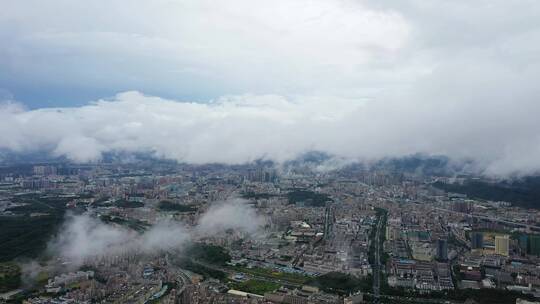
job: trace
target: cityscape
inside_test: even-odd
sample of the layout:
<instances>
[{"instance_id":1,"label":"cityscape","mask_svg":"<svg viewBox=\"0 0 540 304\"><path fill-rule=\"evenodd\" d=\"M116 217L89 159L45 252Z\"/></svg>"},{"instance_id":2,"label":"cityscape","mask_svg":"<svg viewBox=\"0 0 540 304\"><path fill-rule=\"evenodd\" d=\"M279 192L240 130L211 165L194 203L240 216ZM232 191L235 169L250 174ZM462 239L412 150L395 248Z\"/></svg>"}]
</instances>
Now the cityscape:
<instances>
[{"instance_id":1,"label":"cityscape","mask_svg":"<svg viewBox=\"0 0 540 304\"><path fill-rule=\"evenodd\" d=\"M24 299L23 303L462 303L470 299L533 299L540 295L540 211L516 206L508 202L471 198L464 194L445 191L443 185L463 183L469 176L451 177L398 172L382 168L376 169L353 165L330 171L313 170L308 164L278 167L270 163L232 166L218 165L185 165L168 162L143 161L132 164L105 163L92 165L55 164L25 165L3 169L0 206L2 222L1 260L18 262L3 264L4 299ZM49 238L60 228L59 236ZM59 220L65 216L67 224Z\"/></svg>"},{"instance_id":2,"label":"cityscape","mask_svg":"<svg viewBox=\"0 0 540 304\"><path fill-rule=\"evenodd\" d=\"M539 0L93 0L0 0L0 304L540 304L540 14Z\"/></svg>"}]
</instances>

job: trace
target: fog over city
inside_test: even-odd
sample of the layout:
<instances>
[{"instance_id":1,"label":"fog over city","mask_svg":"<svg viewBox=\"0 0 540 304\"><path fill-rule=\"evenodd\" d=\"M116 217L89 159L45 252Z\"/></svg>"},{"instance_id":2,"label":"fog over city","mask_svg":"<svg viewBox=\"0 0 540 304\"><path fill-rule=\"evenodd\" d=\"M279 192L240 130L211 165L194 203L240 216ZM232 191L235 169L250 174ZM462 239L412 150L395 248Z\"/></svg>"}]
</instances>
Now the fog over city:
<instances>
[{"instance_id":1,"label":"fog over city","mask_svg":"<svg viewBox=\"0 0 540 304\"><path fill-rule=\"evenodd\" d=\"M282 162L309 151L320 151L351 160L367 161L413 154L445 155L457 161L472 160L481 174L501 176L531 174L540 170L540 127L537 76L540 69L540 34L539 7L530 1L471 2L467 1L403 1L398 4L382 1L277 1L262 4L255 1L216 2L208 1L183 1L177 4L164 1L140 1L134 6L117 1L80 5L54 0L41 10L27 3L10 1L0 13L0 38L3 44L0 54L0 84L3 102L0 113L0 149L12 152L44 151L52 156L64 156L76 162L100 161L103 152L142 152L169 159L192 163L241 163L264 159Z\"/></svg>"},{"instance_id":2,"label":"fog over city","mask_svg":"<svg viewBox=\"0 0 540 304\"><path fill-rule=\"evenodd\" d=\"M80 215L69 215L58 235L48 243L48 250L53 256L64 259L70 263L72 267L81 265L86 258L108 256L133 252L150 255L169 250L181 250L185 248L193 235L206 236L217 234L229 229L235 229L248 233L255 234L265 223L264 217L257 215L254 209L243 200L239 199L230 199L222 202L217 202L207 210L201 218L198 225L191 229L187 228L177 221L161 220L144 232L140 233L120 225L111 225L103 222L86 214Z\"/></svg>"}]
</instances>

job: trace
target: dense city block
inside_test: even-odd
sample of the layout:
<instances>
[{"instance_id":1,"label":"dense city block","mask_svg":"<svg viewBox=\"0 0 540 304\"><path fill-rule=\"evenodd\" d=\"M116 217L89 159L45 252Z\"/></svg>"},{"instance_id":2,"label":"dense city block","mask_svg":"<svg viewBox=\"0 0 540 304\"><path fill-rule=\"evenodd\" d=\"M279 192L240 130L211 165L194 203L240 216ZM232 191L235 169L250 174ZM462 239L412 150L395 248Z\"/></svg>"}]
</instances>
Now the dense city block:
<instances>
[{"instance_id":1,"label":"dense city block","mask_svg":"<svg viewBox=\"0 0 540 304\"><path fill-rule=\"evenodd\" d=\"M108 163L88 165L53 163L2 167L0 190L0 283L1 301L31 303L395 303L514 303L540 297L540 211L515 206L511 202L487 200L447 191L444 186L462 185L470 176L452 177L411 173L352 165L335 170L325 170L301 165L279 166L269 163L233 166L217 165L188 165L151 161L128 164Z\"/></svg>"}]
</instances>

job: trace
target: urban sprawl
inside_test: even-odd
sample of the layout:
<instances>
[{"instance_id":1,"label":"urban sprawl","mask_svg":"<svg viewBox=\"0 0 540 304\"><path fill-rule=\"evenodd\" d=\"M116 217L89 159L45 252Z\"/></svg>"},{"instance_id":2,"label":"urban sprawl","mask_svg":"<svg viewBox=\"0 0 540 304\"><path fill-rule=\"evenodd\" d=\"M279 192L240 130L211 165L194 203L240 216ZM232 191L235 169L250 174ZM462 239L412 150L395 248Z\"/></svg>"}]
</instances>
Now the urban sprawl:
<instances>
[{"instance_id":1,"label":"urban sprawl","mask_svg":"<svg viewBox=\"0 0 540 304\"><path fill-rule=\"evenodd\" d=\"M262 163L247 165L187 165L150 161L133 164L102 164L80 165L53 163L5 168L0 172L0 251L1 255L0 279L6 281L10 275L15 283L2 285L0 302L47 303L285 303L473 303L490 296L509 303L534 303L534 297L540 297L540 214L538 210L519 208L508 202L473 199L462 194L446 192L434 184L459 184L464 177L430 176L351 166L334 170L300 165L283 167ZM113 231L122 231L155 247L151 250L139 246L107 244L94 252L64 254L52 247L73 218L83 218ZM205 225L216 229L202 229L201 219L218 205L244 209L244 218L235 219L230 226L225 211ZM177 234L172 227L167 236L185 234L185 240L177 242L155 236L149 231L163 221L184 227ZM79 235L66 233L68 242Z\"/></svg>"}]
</instances>

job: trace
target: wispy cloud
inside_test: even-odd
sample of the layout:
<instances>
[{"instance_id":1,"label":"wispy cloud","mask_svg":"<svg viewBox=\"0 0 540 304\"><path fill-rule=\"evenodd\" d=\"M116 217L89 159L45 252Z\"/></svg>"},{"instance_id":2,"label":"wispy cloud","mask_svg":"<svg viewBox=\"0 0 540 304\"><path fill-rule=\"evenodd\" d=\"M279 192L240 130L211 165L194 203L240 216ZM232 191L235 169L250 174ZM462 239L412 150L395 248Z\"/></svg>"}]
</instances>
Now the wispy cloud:
<instances>
[{"instance_id":1,"label":"wispy cloud","mask_svg":"<svg viewBox=\"0 0 540 304\"><path fill-rule=\"evenodd\" d=\"M181 222L162 219L141 234L123 226L107 224L96 218L88 215L69 215L58 234L48 245L48 250L51 255L67 260L74 265L80 265L88 258L124 254L130 252L151 255L167 250L181 250L194 238L213 236L228 229L232 229L249 234L255 234L262 231L266 219L262 215L258 215L254 208L241 199L232 199L220 202L209 208L202 216L198 224L194 227L187 227Z\"/></svg>"}]
</instances>

